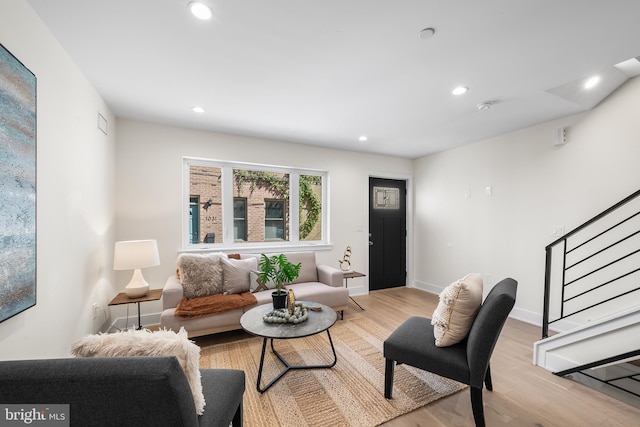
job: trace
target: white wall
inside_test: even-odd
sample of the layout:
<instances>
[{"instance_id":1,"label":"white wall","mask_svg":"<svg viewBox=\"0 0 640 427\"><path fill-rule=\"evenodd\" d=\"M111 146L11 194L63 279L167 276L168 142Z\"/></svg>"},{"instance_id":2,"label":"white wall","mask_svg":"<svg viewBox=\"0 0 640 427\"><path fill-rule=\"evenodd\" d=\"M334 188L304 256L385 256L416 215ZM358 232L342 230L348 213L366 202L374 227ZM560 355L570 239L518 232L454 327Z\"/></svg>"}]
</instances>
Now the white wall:
<instances>
[{"instance_id":1,"label":"white wall","mask_svg":"<svg viewBox=\"0 0 640 427\"><path fill-rule=\"evenodd\" d=\"M533 322L541 322L544 280L545 246L558 238L550 235L554 226L564 226L566 233L640 188L640 119L640 77L628 82L592 111L536 126L416 160L414 167L416 195L415 234L415 277L417 286L437 291L468 272L475 271L483 274L493 283L485 283L485 294L492 284L509 275L519 281L515 315ZM566 146L552 147L552 130L562 126L568 127ZM485 188L492 186L492 196L486 195ZM509 108L506 104L495 108ZM470 190L470 199L464 196Z\"/></svg>"},{"instance_id":2,"label":"white wall","mask_svg":"<svg viewBox=\"0 0 640 427\"><path fill-rule=\"evenodd\" d=\"M0 324L0 360L67 356L72 342L84 335L96 331L105 321L105 310L94 321L92 307L93 301L104 307L114 294L112 284L112 256L114 236L114 148L115 120L105 103L80 72L30 7L25 0L0 1L0 42L37 76L37 305ZM96 128L98 111L108 120L110 128L109 137Z\"/></svg>"},{"instance_id":3,"label":"white wall","mask_svg":"<svg viewBox=\"0 0 640 427\"><path fill-rule=\"evenodd\" d=\"M337 267L347 245L352 247L352 268L368 272L368 174L388 177L411 176L413 162L409 160L308 146L303 145L173 127L128 120L118 120L117 135L117 187L116 216L118 240L157 238L162 265L142 271L153 288L161 288L168 276L175 273L177 253L181 250L182 214L182 156L328 170L330 183L330 213L332 250L316 252L318 262ZM160 312L160 302L142 304L142 314ZM126 285L131 272L118 272L116 282L121 290ZM348 286L355 289L367 285L366 279L353 279ZM125 316L124 307L113 307L111 311L114 317ZM362 231L355 231L358 225L363 226Z\"/></svg>"}]
</instances>

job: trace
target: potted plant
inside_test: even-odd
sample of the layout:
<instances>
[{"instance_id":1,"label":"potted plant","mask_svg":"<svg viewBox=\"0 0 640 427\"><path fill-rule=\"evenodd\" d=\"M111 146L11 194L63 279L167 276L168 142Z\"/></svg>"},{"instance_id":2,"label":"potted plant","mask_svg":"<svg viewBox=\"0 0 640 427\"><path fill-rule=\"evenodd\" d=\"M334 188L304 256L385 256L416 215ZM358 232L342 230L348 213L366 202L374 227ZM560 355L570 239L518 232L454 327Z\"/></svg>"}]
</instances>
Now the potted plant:
<instances>
[{"instance_id":1,"label":"potted plant","mask_svg":"<svg viewBox=\"0 0 640 427\"><path fill-rule=\"evenodd\" d=\"M276 291L272 293L274 309L285 308L287 300L287 293L282 291L282 285L290 283L298 277L300 272L301 263L295 264L291 263L284 254L276 255L269 257L261 253L261 258L259 263L260 271L258 279L261 283L266 283L270 281L275 284Z\"/></svg>"}]
</instances>

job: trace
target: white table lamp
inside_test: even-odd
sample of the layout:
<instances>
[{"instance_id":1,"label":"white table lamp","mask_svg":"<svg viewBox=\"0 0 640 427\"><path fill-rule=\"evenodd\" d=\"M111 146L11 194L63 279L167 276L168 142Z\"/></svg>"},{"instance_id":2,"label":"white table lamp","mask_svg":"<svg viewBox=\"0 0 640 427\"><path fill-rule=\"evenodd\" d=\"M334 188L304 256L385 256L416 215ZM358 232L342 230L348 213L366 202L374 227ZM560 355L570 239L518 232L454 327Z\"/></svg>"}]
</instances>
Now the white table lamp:
<instances>
[{"instance_id":1,"label":"white table lamp","mask_svg":"<svg viewBox=\"0 0 640 427\"><path fill-rule=\"evenodd\" d=\"M135 270L129 283L125 288L125 293L131 298L143 297L149 289L149 285L144 278L141 271L142 268L152 267L160 264L158 249L156 240L136 240L132 241L120 241L115 243L114 260L114 270Z\"/></svg>"}]
</instances>

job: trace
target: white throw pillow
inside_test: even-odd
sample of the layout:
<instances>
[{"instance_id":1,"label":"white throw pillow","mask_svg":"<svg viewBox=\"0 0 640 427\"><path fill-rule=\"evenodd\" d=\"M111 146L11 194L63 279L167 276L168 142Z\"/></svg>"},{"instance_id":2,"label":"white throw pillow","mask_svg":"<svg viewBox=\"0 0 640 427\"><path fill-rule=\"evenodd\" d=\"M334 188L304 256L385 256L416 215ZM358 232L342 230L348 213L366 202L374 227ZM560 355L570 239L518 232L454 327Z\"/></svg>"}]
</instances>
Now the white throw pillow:
<instances>
[{"instance_id":1,"label":"white throw pillow","mask_svg":"<svg viewBox=\"0 0 640 427\"><path fill-rule=\"evenodd\" d=\"M468 334L475 319L477 313L482 303L483 289L482 275L476 273L472 273L446 287L440 295L439 303L433 314L431 323L434 327L435 342L436 346L441 347L451 346L465 339Z\"/></svg>"},{"instance_id":2,"label":"white throw pillow","mask_svg":"<svg viewBox=\"0 0 640 427\"><path fill-rule=\"evenodd\" d=\"M78 357L104 357L127 356L176 356L187 377L194 399L197 414L202 415L206 404L202 390L199 366L200 347L188 339L188 332L182 327L178 333L168 330L163 330L152 332L146 329L138 330L128 330L116 333L91 335L81 338L72 345L71 353Z\"/></svg>"},{"instance_id":3,"label":"white throw pillow","mask_svg":"<svg viewBox=\"0 0 640 427\"><path fill-rule=\"evenodd\" d=\"M223 273L223 294L238 294L250 291L250 271L257 269L257 259L253 257L245 259L228 259L222 258L221 262Z\"/></svg>"},{"instance_id":4,"label":"white throw pillow","mask_svg":"<svg viewBox=\"0 0 640 427\"><path fill-rule=\"evenodd\" d=\"M189 299L208 295L219 294L223 292L223 274L221 260L227 256L222 253L209 253L207 254L180 254L177 261L178 267L178 275L184 290L184 296Z\"/></svg>"}]
</instances>

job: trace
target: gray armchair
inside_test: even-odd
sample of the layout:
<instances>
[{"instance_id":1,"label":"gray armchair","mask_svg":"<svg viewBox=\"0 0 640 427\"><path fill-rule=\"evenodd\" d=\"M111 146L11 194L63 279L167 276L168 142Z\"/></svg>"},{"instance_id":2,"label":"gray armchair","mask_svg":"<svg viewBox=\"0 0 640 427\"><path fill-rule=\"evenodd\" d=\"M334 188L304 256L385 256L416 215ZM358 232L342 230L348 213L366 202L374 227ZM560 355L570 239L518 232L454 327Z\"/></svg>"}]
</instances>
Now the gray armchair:
<instances>
[{"instance_id":1,"label":"gray armchair","mask_svg":"<svg viewBox=\"0 0 640 427\"><path fill-rule=\"evenodd\" d=\"M395 364L405 364L455 380L470 386L471 401L475 424L480 427L485 425L482 398L483 382L488 390L492 390L489 361L503 326L515 303L517 287L515 279L507 278L496 284L486 297L475 319L467 338L460 343L447 347L437 347L430 318L412 317L408 319L393 332L383 344L385 361L385 397L391 400Z\"/></svg>"},{"instance_id":2,"label":"gray armchair","mask_svg":"<svg viewBox=\"0 0 640 427\"><path fill-rule=\"evenodd\" d=\"M230 369L201 369L201 380L206 403L204 414L197 416L191 390L185 374L176 357L125 357L95 358L82 358L0 361L0 401L4 404L69 404L70 426L110 427L115 426L194 426L228 427L231 422L234 427L241 427L243 423L243 396L245 388L245 375L243 371Z\"/></svg>"}]
</instances>

